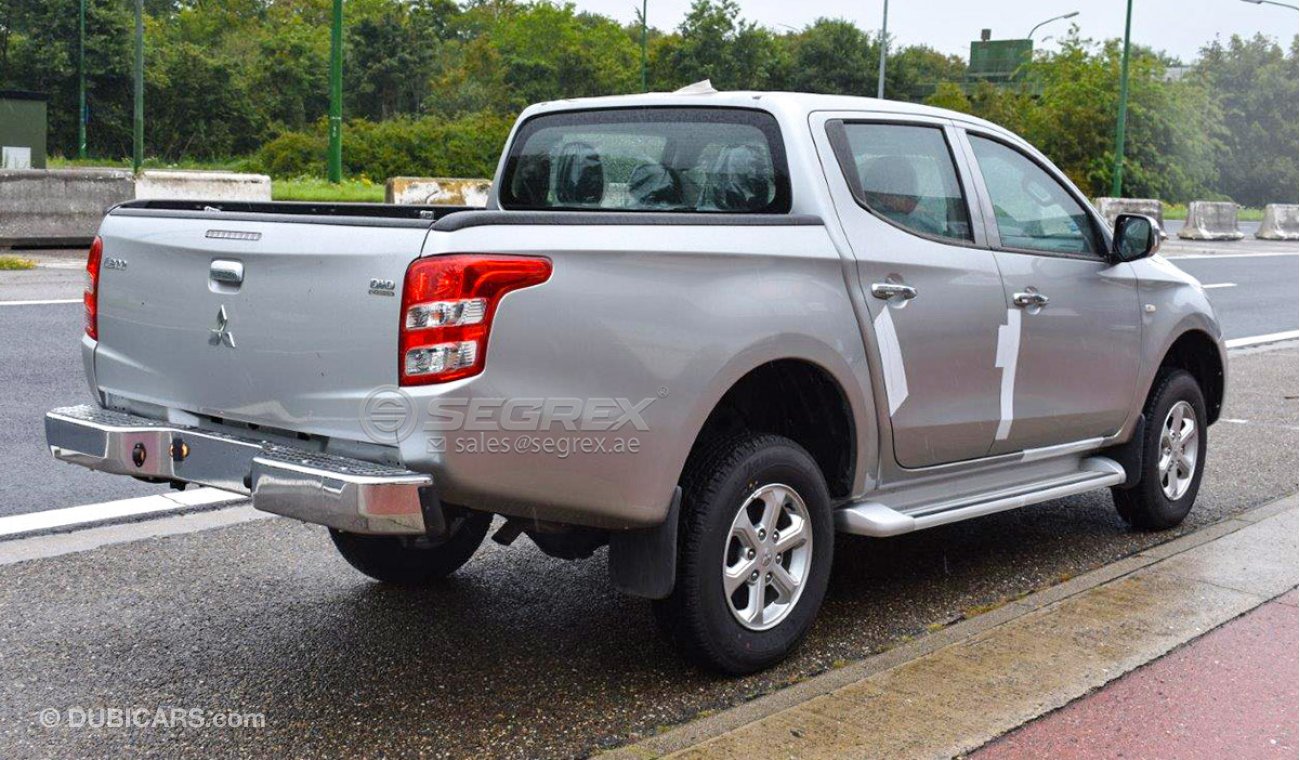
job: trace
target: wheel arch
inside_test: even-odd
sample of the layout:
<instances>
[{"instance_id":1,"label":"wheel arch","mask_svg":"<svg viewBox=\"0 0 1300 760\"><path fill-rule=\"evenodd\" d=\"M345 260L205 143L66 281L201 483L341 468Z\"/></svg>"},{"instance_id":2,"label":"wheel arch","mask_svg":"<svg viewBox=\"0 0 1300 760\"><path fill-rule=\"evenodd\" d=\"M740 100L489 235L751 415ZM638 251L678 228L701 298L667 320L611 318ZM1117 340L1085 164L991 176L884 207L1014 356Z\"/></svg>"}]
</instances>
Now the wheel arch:
<instances>
[{"instance_id":1,"label":"wheel arch","mask_svg":"<svg viewBox=\"0 0 1300 760\"><path fill-rule=\"evenodd\" d=\"M1182 369L1190 373L1200 386L1206 403L1207 423L1212 424L1219 418L1224 398L1226 381L1225 366L1219 342L1208 333L1199 329L1189 329L1178 336L1168 347L1160 361L1159 368ZM1161 373L1157 372L1152 384L1157 381Z\"/></svg>"},{"instance_id":2,"label":"wheel arch","mask_svg":"<svg viewBox=\"0 0 1300 760\"><path fill-rule=\"evenodd\" d=\"M695 436L688 458L695 455L706 441L743 431L777 434L793 440L807 450L822 471L832 498L845 498L852 492L858 467L858 415L843 383L825 366L805 358L786 357L765 361L749 369L732 382L713 404Z\"/></svg>"}]
</instances>

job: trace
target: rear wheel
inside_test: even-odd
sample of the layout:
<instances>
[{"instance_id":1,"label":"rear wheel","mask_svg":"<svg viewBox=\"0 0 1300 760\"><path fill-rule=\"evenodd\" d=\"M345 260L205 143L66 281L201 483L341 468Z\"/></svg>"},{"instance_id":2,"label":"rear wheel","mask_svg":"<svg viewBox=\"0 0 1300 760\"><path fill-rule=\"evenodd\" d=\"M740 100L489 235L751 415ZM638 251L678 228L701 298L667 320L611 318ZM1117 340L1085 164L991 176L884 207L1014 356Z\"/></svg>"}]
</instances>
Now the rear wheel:
<instances>
[{"instance_id":1,"label":"rear wheel","mask_svg":"<svg viewBox=\"0 0 1300 760\"><path fill-rule=\"evenodd\" d=\"M449 519L449 533L445 537L364 535L331 529L330 534L336 547L345 560L357 570L374 579L389 584L412 586L428 585L453 573L468 561L483 541L490 526L492 517L490 513L466 511Z\"/></svg>"},{"instance_id":2,"label":"rear wheel","mask_svg":"<svg viewBox=\"0 0 1300 760\"><path fill-rule=\"evenodd\" d=\"M747 435L716 444L690 462L684 475L677 580L671 597L655 603L656 619L681 651L694 662L730 674L750 673L778 663L797 647L810 628L824 596L832 557L833 535L829 497L822 473L808 453L794 442L775 435Z\"/></svg>"},{"instance_id":3,"label":"rear wheel","mask_svg":"<svg viewBox=\"0 0 1300 760\"><path fill-rule=\"evenodd\" d=\"M1147 421L1143 453L1141 478L1135 486L1126 489L1112 488L1113 499L1120 516L1132 527L1145 530L1157 530L1171 528L1181 523L1192 507L1198 492L1206 455L1206 407L1200 386L1190 374L1182 370L1174 370L1162 375L1155 385L1145 410Z\"/></svg>"}]
</instances>

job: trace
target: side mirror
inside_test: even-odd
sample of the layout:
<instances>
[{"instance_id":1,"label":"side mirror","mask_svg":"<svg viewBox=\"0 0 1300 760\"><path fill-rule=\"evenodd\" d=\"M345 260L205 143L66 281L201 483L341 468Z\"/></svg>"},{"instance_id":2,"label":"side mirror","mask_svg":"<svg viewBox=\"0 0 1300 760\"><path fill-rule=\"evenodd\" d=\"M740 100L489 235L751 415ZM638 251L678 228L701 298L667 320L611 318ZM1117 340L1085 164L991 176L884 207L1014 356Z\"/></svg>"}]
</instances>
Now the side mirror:
<instances>
[{"instance_id":1,"label":"side mirror","mask_svg":"<svg viewBox=\"0 0 1300 760\"><path fill-rule=\"evenodd\" d=\"M1113 238L1114 258L1122 262L1134 261L1152 255L1158 251L1161 243L1162 233L1156 220L1149 216L1137 214L1119 214L1116 218Z\"/></svg>"}]
</instances>

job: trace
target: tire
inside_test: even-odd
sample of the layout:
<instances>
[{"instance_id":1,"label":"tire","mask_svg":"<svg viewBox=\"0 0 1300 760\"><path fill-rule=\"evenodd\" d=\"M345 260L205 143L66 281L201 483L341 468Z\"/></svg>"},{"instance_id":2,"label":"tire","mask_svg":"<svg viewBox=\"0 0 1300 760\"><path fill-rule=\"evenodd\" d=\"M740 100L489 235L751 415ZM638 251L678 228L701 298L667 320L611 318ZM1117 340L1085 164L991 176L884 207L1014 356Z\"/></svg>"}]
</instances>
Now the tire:
<instances>
[{"instance_id":1,"label":"tire","mask_svg":"<svg viewBox=\"0 0 1300 760\"><path fill-rule=\"evenodd\" d=\"M834 541L830 500L823 474L811 456L795 442L779 436L748 434L714 443L692 457L684 471L676 583L671 596L653 603L657 623L686 658L703 667L733 675L755 672L778 663L795 650L809 630L823 601L830 572ZM733 583L735 592L729 596L723 583ZM777 544L782 530L786 531L784 542ZM731 580L723 579L730 565ZM799 580L791 594L791 580ZM758 582L750 580L759 569Z\"/></svg>"},{"instance_id":2,"label":"tire","mask_svg":"<svg viewBox=\"0 0 1300 760\"><path fill-rule=\"evenodd\" d=\"M345 560L358 571L380 582L404 586L423 586L431 584L452 574L467 562L484 540L493 518L490 513L466 511L453 518L449 517L451 534L438 540L422 536L395 536L365 535L330 529L330 535L336 547Z\"/></svg>"},{"instance_id":3,"label":"tire","mask_svg":"<svg viewBox=\"0 0 1300 760\"><path fill-rule=\"evenodd\" d=\"M1169 370L1158 376L1145 408L1147 422L1142 454L1140 481L1130 488L1112 488L1112 496L1119 515L1129 526L1141 530L1162 530L1178 526L1190 511L1198 493L1207 453L1207 417L1206 406L1200 386L1190 374L1182 370ZM1171 437L1171 428L1176 424L1175 412L1181 412L1181 436ZM1176 456L1180 451L1192 459L1190 473L1184 465L1187 459ZM1166 461L1172 466L1167 469L1163 466Z\"/></svg>"}]
</instances>

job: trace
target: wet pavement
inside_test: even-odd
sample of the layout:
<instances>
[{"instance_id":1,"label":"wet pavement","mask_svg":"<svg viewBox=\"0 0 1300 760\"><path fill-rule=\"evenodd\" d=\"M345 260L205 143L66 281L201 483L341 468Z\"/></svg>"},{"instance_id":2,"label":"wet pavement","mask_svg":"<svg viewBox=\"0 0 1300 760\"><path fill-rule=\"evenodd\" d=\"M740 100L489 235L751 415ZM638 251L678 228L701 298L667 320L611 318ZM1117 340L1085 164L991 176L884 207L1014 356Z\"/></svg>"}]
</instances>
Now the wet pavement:
<instances>
[{"instance_id":1,"label":"wet pavement","mask_svg":"<svg viewBox=\"0 0 1300 760\"><path fill-rule=\"evenodd\" d=\"M754 757L785 757L815 760L963 757L1047 713L1044 724L1056 719L1052 711L1122 687L1121 677L1296 589L1300 515L1294 494L1050 588L878 655L616 751L610 760L642 760L661 756L676 760L749 760ZM1158 694L1126 704L1127 710L1084 720L1086 736L1077 744L1068 741L1069 730L1047 730L1014 745L1023 757L1240 758L1233 751L1207 751L1189 755L1174 742L1160 744L1160 733L1180 714L1177 708L1159 714ZM1294 654L1274 659L1278 672L1253 691L1249 680L1269 650L1241 654L1243 682L1224 685L1225 704L1248 705L1251 695L1261 697L1258 714L1220 733L1243 738L1242 747L1257 747L1273 735L1295 735L1295 719L1287 717L1286 694L1295 694ZM1171 693L1183 689L1182 715L1212 709L1215 691L1207 675L1228 676L1234 669L1198 659L1179 661ZM1277 618L1273 633L1295 642L1294 625ZM1207 735L1220 727L1218 720L1206 719L1197 728ZM1108 742L1117 728L1139 742ZM1221 739L1202 743L1225 750L1232 744ZM1234 643L1250 645L1249 638L1237 637Z\"/></svg>"},{"instance_id":2,"label":"wet pavement","mask_svg":"<svg viewBox=\"0 0 1300 760\"><path fill-rule=\"evenodd\" d=\"M547 558L523 539L509 549L490 544L456 576L437 588L416 592L381 588L358 575L336 556L323 529L277 519L0 566L0 753L2 757L220 754L224 755L421 754L436 756L566 757L591 754L883 650L935 627L1119 559L1297 489L1297 350L1292 347L1233 356L1226 420L1209 431L1209 465L1197 507L1181 529L1159 534L1132 534L1119 522L1105 491L888 540L845 538L838 543L836 569L825 606L808 642L792 660L767 673L731 681L688 668L656 635L648 604L610 590L603 551L588 561L567 563ZM39 710L74 706L179 707L265 713L264 729L165 728L107 729L42 728Z\"/></svg>"}]
</instances>

